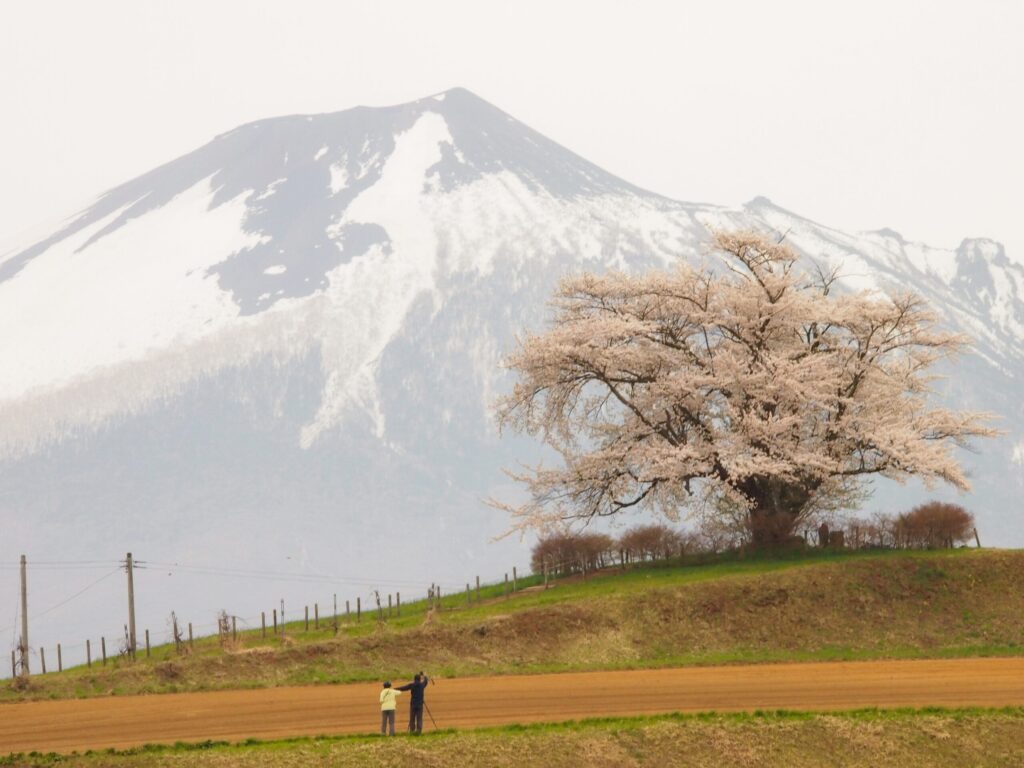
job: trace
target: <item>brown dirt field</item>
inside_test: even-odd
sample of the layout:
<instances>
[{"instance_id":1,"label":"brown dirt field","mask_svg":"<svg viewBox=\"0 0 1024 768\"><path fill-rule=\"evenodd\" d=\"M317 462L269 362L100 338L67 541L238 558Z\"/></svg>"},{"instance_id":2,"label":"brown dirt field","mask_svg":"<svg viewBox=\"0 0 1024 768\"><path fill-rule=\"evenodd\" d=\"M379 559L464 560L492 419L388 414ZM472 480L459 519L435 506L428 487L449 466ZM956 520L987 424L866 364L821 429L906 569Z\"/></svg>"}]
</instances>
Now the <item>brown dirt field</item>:
<instances>
[{"instance_id":1,"label":"brown dirt field","mask_svg":"<svg viewBox=\"0 0 1024 768\"><path fill-rule=\"evenodd\" d=\"M874 707L995 707L1024 705L1024 658L987 658L981 659L847 662L737 666L441 680L429 689L428 704L440 727L466 727L668 712L773 710L780 709L824 711ZM0 754L35 750L60 752L181 741L264 739L308 735L374 732L378 725L377 683L61 701L32 702L0 705ZM400 723L407 710L402 705L398 715Z\"/></svg>"}]
</instances>

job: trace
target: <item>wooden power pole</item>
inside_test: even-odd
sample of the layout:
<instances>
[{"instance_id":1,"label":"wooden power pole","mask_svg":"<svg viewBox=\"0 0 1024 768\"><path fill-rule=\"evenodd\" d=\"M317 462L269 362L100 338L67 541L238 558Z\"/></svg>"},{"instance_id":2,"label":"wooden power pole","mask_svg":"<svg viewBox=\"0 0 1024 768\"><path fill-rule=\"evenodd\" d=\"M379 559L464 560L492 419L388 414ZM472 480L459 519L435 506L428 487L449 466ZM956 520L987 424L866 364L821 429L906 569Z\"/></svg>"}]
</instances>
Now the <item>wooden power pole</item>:
<instances>
[{"instance_id":1,"label":"wooden power pole","mask_svg":"<svg viewBox=\"0 0 1024 768\"><path fill-rule=\"evenodd\" d=\"M27 606L27 571L26 555L21 555L20 560L21 615L21 639L19 651L20 651L21 671L22 675L26 676L30 673L29 662L29 648Z\"/></svg>"},{"instance_id":2,"label":"wooden power pole","mask_svg":"<svg viewBox=\"0 0 1024 768\"><path fill-rule=\"evenodd\" d=\"M134 567L132 553L128 552L126 558L127 581L128 593L129 627L129 650L131 658L134 660L136 656L136 631L133 574Z\"/></svg>"}]
</instances>

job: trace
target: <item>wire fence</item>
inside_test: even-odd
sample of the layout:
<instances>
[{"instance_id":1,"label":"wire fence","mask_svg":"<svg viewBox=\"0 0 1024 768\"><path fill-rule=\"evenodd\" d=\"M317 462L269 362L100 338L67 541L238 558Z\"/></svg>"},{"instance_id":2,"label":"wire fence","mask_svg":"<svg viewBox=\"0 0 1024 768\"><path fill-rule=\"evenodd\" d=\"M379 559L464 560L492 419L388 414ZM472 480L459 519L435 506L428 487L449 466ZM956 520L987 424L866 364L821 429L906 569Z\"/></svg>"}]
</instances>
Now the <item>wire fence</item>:
<instances>
[{"instance_id":1,"label":"wire fence","mask_svg":"<svg viewBox=\"0 0 1024 768\"><path fill-rule=\"evenodd\" d=\"M64 671L64 659L79 658L87 667L137 659L140 653L148 657L160 646L173 647L176 653L191 653L198 642L209 647L211 637L221 641L257 635L262 639L280 639L300 633L338 633L345 627L367 621L385 621L457 607L476 603L516 592L531 576L519 577L517 566L512 568L512 582L506 572L503 582L481 584L479 576L471 583L435 582L425 587L422 581L364 577L312 571L295 572L262 570L182 562L133 560L132 571L158 570L217 579L239 579L328 587L334 590L329 605L317 601L294 608L282 600L270 610L247 616L218 611L215 622L191 623L170 610L165 628L142 628L133 639L127 623L112 631L97 633L82 642L35 648L26 646L19 635L22 621L21 600L16 601L13 622L0 628L0 634L11 631L11 677ZM26 572L98 572L99 576L37 612L29 611L28 626L82 598L87 593L119 573L127 573L127 560L61 560L25 562ZM338 588L361 592L354 598L338 600ZM20 570L24 564L0 562L0 571ZM407 602L401 601L404 589Z\"/></svg>"}]
</instances>

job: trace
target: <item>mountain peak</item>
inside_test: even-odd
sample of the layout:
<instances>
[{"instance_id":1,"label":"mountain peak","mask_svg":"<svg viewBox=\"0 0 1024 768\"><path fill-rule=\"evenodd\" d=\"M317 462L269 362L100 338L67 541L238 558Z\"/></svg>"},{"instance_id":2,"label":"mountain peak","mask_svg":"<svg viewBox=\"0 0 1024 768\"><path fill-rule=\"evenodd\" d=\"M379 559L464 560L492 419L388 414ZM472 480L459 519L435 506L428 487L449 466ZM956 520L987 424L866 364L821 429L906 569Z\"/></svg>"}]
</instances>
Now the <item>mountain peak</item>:
<instances>
[{"instance_id":1,"label":"mountain peak","mask_svg":"<svg viewBox=\"0 0 1024 768\"><path fill-rule=\"evenodd\" d=\"M441 192L449 192L493 174L509 173L530 190L563 200L610 194L653 196L610 174L525 125L465 88L456 87L415 101L388 107L357 107L334 113L286 116L257 120L223 133L204 146L108 191L60 230L0 263L0 283L12 277L34 258L52 246L88 229L90 235L76 248L80 253L137 218L160 208L198 183L209 180L211 210L240 197L246 206L245 230L263 241L237 256L251 257L253 249L287 253L293 241L307 242L310 232L323 233L313 271L322 277L336 250L326 235L354 199L378 182L400 138L433 113L443 119L443 129L433 140L440 153L411 184L435 183ZM308 291L322 286L323 280L309 279ZM277 263L268 255L257 260L270 267ZM366 243L365 233L354 240Z\"/></svg>"},{"instance_id":2,"label":"mountain peak","mask_svg":"<svg viewBox=\"0 0 1024 768\"><path fill-rule=\"evenodd\" d=\"M897 244L906 244L907 242L901 233L889 227L884 227L880 229L868 232L869 235L876 235L882 238L894 240Z\"/></svg>"}]
</instances>

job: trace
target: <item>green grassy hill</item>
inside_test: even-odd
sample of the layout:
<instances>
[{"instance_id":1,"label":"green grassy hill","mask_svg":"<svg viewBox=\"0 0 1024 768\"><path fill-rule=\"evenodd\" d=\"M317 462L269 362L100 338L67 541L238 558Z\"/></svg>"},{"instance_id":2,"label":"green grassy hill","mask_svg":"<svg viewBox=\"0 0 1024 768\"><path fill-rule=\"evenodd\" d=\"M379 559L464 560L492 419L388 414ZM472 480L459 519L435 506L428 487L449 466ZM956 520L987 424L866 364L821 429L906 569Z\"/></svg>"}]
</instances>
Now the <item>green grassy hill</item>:
<instances>
[{"instance_id":1,"label":"green grassy hill","mask_svg":"<svg viewBox=\"0 0 1024 768\"><path fill-rule=\"evenodd\" d=\"M0 700L47 698L357 681L406 676L418 669L449 676L778 661L1022 654L1024 644L1024 551L959 550L955 551L816 554L686 565L662 564L554 581L546 591L537 579L521 581L521 590L505 600L502 586L487 587L478 602L467 603L464 594L446 597L441 610L428 611L423 602L403 606L403 615L381 623L365 613L361 623L345 622L336 636L330 626L306 632L302 623L289 624L286 639L250 631L223 647L213 638L198 640L192 653L180 655L166 645L132 663L122 659L33 678L25 688L8 681L0 689Z\"/></svg>"}]
</instances>

